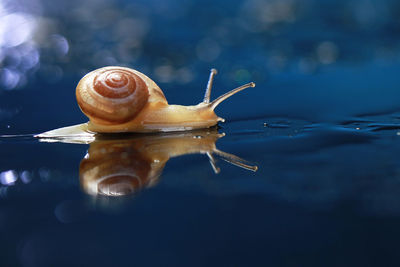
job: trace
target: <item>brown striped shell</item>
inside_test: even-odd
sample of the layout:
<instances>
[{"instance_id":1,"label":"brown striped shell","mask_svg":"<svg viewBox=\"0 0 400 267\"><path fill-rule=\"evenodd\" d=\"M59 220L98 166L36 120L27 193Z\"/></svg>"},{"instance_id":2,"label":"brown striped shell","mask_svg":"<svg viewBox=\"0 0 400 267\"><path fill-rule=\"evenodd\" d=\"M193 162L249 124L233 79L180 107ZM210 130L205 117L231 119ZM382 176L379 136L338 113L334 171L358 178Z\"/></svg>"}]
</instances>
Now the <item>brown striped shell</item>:
<instances>
[{"instance_id":1,"label":"brown striped shell","mask_svg":"<svg viewBox=\"0 0 400 267\"><path fill-rule=\"evenodd\" d=\"M139 72L128 68L118 67L106 67L95 70L89 73L81 79L76 89L76 95L78 104L85 115L89 117L91 121L94 121L100 124L119 124L127 122L133 119L139 113L149 100L150 91L158 89L161 93L160 98L165 98L161 91L155 83L147 81L147 77ZM149 89L149 85L154 88Z\"/></svg>"}]
</instances>

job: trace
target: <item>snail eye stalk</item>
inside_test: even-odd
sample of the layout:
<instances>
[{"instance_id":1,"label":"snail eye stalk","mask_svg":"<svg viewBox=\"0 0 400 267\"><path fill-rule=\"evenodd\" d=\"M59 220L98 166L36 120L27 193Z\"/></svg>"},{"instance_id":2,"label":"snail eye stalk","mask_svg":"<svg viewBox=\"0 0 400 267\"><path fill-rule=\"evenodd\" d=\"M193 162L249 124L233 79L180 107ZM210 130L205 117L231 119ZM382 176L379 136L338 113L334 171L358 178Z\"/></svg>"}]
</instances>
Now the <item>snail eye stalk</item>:
<instances>
[{"instance_id":1,"label":"snail eye stalk","mask_svg":"<svg viewBox=\"0 0 400 267\"><path fill-rule=\"evenodd\" d=\"M203 103L204 103L208 104L210 101L211 91L213 83L214 78L217 73L218 73L216 69L211 69L208 84L207 82L207 86L205 94L203 101Z\"/></svg>"}]
</instances>

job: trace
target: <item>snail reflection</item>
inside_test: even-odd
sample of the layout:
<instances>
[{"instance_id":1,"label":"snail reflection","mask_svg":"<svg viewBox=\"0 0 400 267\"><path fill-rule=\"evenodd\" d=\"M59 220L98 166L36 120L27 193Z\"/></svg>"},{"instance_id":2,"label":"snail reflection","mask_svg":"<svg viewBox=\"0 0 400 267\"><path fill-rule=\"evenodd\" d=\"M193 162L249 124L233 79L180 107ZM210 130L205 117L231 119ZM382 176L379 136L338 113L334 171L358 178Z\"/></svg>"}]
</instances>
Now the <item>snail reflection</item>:
<instances>
[{"instance_id":1,"label":"snail reflection","mask_svg":"<svg viewBox=\"0 0 400 267\"><path fill-rule=\"evenodd\" d=\"M169 134L145 135L136 135L126 139L111 139L97 138L91 143L87 154L82 160L80 164L80 182L83 189L86 193L94 195L120 196L135 193L143 188L150 187L157 183L165 165L170 158L176 157L188 154L206 154L215 173L220 171L216 164L216 157L220 158L230 163L252 171L256 171L258 167L236 156L217 149L215 144L218 139L224 136L215 129L209 129L198 131Z\"/></svg>"}]
</instances>

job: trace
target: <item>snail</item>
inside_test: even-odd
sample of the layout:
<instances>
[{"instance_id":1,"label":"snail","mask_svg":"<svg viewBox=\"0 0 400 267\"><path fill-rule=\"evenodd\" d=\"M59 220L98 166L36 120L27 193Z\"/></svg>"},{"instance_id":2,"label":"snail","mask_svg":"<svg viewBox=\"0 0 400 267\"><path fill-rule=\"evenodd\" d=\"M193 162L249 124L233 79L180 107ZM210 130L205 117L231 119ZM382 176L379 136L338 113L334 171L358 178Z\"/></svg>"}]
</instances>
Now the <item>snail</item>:
<instances>
[{"instance_id":1,"label":"snail","mask_svg":"<svg viewBox=\"0 0 400 267\"><path fill-rule=\"evenodd\" d=\"M162 91L155 82L141 72L130 68L114 66L109 66L92 71L83 77L79 82L76 89L76 96L78 104L83 113L89 118L89 122L77 125L61 128L36 135L36 137L43 138L59 137L84 134L85 132L94 133L111 133L134 132L142 133L155 132L166 132L192 130L211 127L224 120L215 114L214 109L222 102L231 96L249 87L255 87L255 83L251 82L243 85L226 93L210 102L211 91L214 77L217 73L216 69L211 70L203 101L199 104L190 106L169 105Z\"/></svg>"},{"instance_id":2,"label":"snail","mask_svg":"<svg viewBox=\"0 0 400 267\"><path fill-rule=\"evenodd\" d=\"M79 170L80 182L83 191L91 195L119 196L132 194L137 192L144 188L153 186L157 183L167 161L171 158L183 155L200 153L208 155L213 171L217 173L221 170L217 167L213 154L230 163L248 170L256 171L258 167L234 155L218 150L215 144L217 140L226 135L213 128L179 133L166 133L155 135L135 135L130 138L126 139L111 138L107 137L103 138L98 137L91 142L87 155L81 161Z\"/></svg>"}]
</instances>

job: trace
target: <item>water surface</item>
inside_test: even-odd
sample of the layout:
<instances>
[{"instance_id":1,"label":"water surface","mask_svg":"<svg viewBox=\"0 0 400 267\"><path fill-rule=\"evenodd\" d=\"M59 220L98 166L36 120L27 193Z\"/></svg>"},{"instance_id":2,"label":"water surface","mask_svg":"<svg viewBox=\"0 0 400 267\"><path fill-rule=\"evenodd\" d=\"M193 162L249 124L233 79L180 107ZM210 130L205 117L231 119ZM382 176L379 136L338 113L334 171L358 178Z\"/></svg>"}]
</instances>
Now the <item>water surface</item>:
<instances>
[{"instance_id":1,"label":"water surface","mask_svg":"<svg viewBox=\"0 0 400 267\"><path fill-rule=\"evenodd\" d=\"M319 124L287 118L266 118L226 123L212 133L225 133L217 142L218 148L257 164L259 168L255 173L216 159L220 174L215 174L205 154L189 154L169 159L154 181L128 184L122 180L121 186L105 187L121 193L111 197L101 193L89 192L82 181L82 169L88 164L96 164L99 169L106 164L116 166L121 155L115 148L122 147L125 158L134 158L121 168L145 169L143 153L150 153L155 143L158 151L171 149L170 142L166 145L158 139L147 141L147 145L126 150L121 139L104 141L113 144L113 152L100 150L107 147L104 142L97 148L93 145L40 142L31 138L1 138L2 166L8 166L1 174L0 196L2 208L0 214L3 258L8 265L39 266L93 264L104 266L111 264L168 265L297 265L367 265L384 257L389 261L396 255L394 248L400 234L397 228L400 212L398 193L400 189L398 152L400 131L399 116L394 114L350 118L339 124ZM128 147L135 147L135 141L128 141ZM92 163L95 156L100 163ZM83 160L89 148L89 155Z\"/></svg>"}]
</instances>

